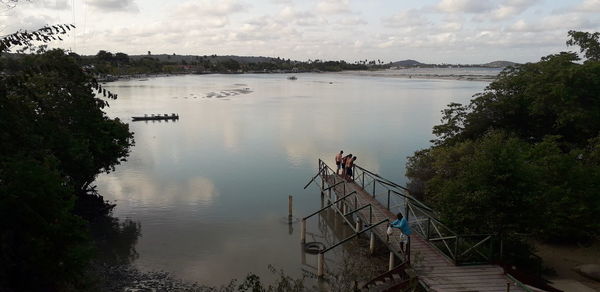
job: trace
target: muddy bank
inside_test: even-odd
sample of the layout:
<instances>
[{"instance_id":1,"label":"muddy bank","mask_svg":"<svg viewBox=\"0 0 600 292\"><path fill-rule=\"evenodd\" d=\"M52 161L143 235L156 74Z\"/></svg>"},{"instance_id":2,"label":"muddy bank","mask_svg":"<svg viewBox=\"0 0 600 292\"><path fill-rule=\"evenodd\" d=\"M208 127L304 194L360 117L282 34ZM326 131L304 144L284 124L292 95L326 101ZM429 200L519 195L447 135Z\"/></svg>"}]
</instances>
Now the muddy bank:
<instances>
[{"instance_id":1,"label":"muddy bank","mask_svg":"<svg viewBox=\"0 0 600 292\"><path fill-rule=\"evenodd\" d=\"M577 266L585 264L600 264L600 241L593 244L584 246L574 245L555 245L540 243L535 243L536 254L542 257L545 266L554 270L556 274L546 277L552 282L552 286L565 291L600 291L600 282L584 277L575 270Z\"/></svg>"}]
</instances>

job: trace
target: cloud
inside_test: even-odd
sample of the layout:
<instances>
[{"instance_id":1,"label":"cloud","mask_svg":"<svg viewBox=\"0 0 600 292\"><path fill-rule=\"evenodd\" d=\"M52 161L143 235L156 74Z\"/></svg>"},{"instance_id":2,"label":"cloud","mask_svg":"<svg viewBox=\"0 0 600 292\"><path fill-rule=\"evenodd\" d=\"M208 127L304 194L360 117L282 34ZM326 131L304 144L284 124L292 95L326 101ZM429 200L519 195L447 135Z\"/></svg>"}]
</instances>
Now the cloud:
<instances>
[{"instance_id":1,"label":"cloud","mask_svg":"<svg viewBox=\"0 0 600 292\"><path fill-rule=\"evenodd\" d=\"M584 0L580 5L576 6L575 10L581 12L592 13L596 13L600 12L600 0Z\"/></svg>"},{"instance_id":2,"label":"cloud","mask_svg":"<svg viewBox=\"0 0 600 292\"><path fill-rule=\"evenodd\" d=\"M574 29L578 30L587 29L595 29L599 26L598 20L593 21L580 14L574 13L566 13L546 16L536 21L527 21L523 19L520 19L508 27L506 31L513 32L542 32L557 31L566 34L567 30Z\"/></svg>"},{"instance_id":3,"label":"cloud","mask_svg":"<svg viewBox=\"0 0 600 292\"><path fill-rule=\"evenodd\" d=\"M438 26L439 30L442 31L446 32L453 31L458 31L462 30L463 26L463 24L459 22L447 22Z\"/></svg>"},{"instance_id":4,"label":"cloud","mask_svg":"<svg viewBox=\"0 0 600 292\"><path fill-rule=\"evenodd\" d=\"M490 10L494 7L490 0L441 0L436 6L437 9L442 12L453 13L459 12L466 13L480 13L485 12Z\"/></svg>"},{"instance_id":5,"label":"cloud","mask_svg":"<svg viewBox=\"0 0 600 292\"><path fill-rule=\"evenodd\" d=\"M430 21L426 19L424 15L415 10L408 10L406 11L399 12L389 17L382 19L383 24L388 27L399 28L397 27L410 28L417 27L431 24Z\"/></svg>"},{"instance_id":6,"label":"cloud","mask_svg":"<svg viewBox=\"0 0 600 292\"><path fill-rule=\"evenodd\" d=\"M206 16L228 16L232 14L241 12L245 11L248 7L240 2L232 0L212 1L203 0L205 1L190 1L182 3L176 6L173 10L172 14L179 16L191 17Z\"/></svg>"},{"instance_id":7,"label":"cloud","mask_svg":"<svg viewBox=\"0 0 600 292\"><path fill-rule=\"evenodd\" d=\"M367 24L367 21L360 17L345 17L347 18L343 18L335 22L337 24L344 26L349 26L362 25Z\"/></svg>"},{"instance_id":8,"label":"cloud","mask_svg":"<svg viewBox=\"0 0 600 292\"><path fill-rule=\"evenodd\" d=\"M139 12L139 9L137 5L134 0L86 0L86 3L92 7L98 10L106 12Z\"/></svg>"},{"instance_id":9,"label":"cloud","mask_svg":"<svg viewBox=\"0 0 600 292\"><path fill-rule=\"evenodd\" d=\"M537 60L540 56L563 50L568 29L595 31L600 27L600 13L600 0L585 0L569 1L568 5L546 5L549 1L535 0L436 0L431 4L406 5L403 1L389 0L354 1L346 0L316 0L305 2L286 0L269 0L259 3L243 0L185 0L171 4L143 2L135 0L85 0L89 5L71 5L69 0L24 1L0 18L1 27L6 33L21 29L34 29L52 23L74 22L78 29L69 34L67 41L50 45L71 47L79 53L94 54L101 49L136 54L148 51L157 52L196 54L226 54L278 56L300 60L315 59L344 59L350 61L367 58L396 59L399 55L421 60L447 62L476 60L482 56L487 60L492 56L520 61ZM98 11L137 11L139 7L138 17L109 17ZM169 8L160 10L162 5Z\"/></svg>"},{"instance_id":10,"label":"cloud","mask_svg":"<svg viewBox=\"0 0 600 292\"><path fill-rule=\"evenodd\" d=\"M535 6L541 0L506 0L498 7L486 14L478 16L478 20L503 20L518 16L531 7Z\"/></svg>"},{"instance_id":11,"label":"cloud","mask_svg":"<svg viewBox=\"0 0 600 292\"><path fill-rule=\"evenodd\" d=\"M41 7L49 9L58 10L63 10L71 8L71 7L67 1L68 0L57 0L55 1L49 0L38 1Z\"/></svg>"},{"instance_id":12,"label":"cloud","mask_svg":"<svg viewBox=\"0 0 600 292\"><path fill-rule=\"evenodd\" d=\"M294 29L270 18L265 16L255 19L244 24L240 27L230 33L230 40L243 41L263 41L276 40L284 38L288 38L299 37L299 33Z\"/></svg>"},{"instance_id":13,"label":"cloud","mask_svg":"<svg viewBox=\"0 0 600 292\"><path fill-rule=\"evenodd\" d=\"M17 9L13 9L8 13L4 15L0 15L0 22L7 25L1 25L0 28L3 33L13 33L19 30L36 30L41 28L50 23L56 23L58 19L55 17L45 14L35 14L25 13L21 10Z\"/></svg>"},{"instance_id":14,"label":"cloud","mask_svg":"<svg viewBox=\"0 0 600 292\"><path fill-rule=\"evenodd\" d=\"M184 2L174 7L170 13L168 23L179 23L180 26L190 29L221 28L224 27L230 23L229 17L234 14L245 11L248 7L238 2L230 0L225 0L220 2L206 1L194 1Z\"/></svg>"},{"instance_id":15,"label":"cloud","mask_svg":"<svg viewBox=\"0 0 600 292\"><path fill-rule=\"evenodd\" d=\"M338 14L351 13L350 5L349 0L320 0L317 4L316 10L319 12L326 14Z\"/></svg>"},{"instance_id":16,"label":"cloud","mask_svg":"<svg viewBox=\"0 0 600 292\"><path fill-rule=\"evenodd\" d=\"M278 15L272 17L282 23L290 23L301 26L307 26L324 25L328 23L325 17L318 16L311 12L307 11L299 11L291 6L287 6L280 10Z\"/></svg>"}]
</instances>

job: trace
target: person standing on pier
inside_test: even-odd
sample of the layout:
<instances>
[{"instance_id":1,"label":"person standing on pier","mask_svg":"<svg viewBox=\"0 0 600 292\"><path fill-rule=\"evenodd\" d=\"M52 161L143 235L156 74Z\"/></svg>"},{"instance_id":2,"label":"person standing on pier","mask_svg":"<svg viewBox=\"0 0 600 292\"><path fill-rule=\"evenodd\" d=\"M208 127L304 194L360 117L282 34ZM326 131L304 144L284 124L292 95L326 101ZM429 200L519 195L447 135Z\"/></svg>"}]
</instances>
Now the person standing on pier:
<instances>
[{"instance_id":1,"label":"person standing on pier","mask_svg":"<svg viewBox=\"0 0 600 292\"><path fill-rule=\"evenodd\" d=\"M345 164L346 172L346 178L349 182L353 181L353 169L355 161L357 158L357 156L355 156L350 159L349 157L346 161L346 166Z\"/></svg>"},{"instance_id":2,"label":"person standing on pier","mask_svg":"<svg viewBox=\"0 0 600 292\"><path fill-rule=\"evenodd\" d=\"M343 150L341 150L335 157L335 162L337 167L336 172L336 174L340 174L339 173L341 167L342 159Z\"/></svg>"},{"instance_id":3,"label":"person standing on pier","mask_svg":"<svg viewBox=\"0 0 600 292\"><path fill-rule=\"evenodd\" d=\"M346 179L346 164L348 160L352 158L353 155L351 154L349 154L342 158L341 165L342 172L341 174L342 178Z\"/></svg>"},{"instance_id":4,"label":"person standing on pier","mask_svg":"<svg viewBox=\"0 0 600 292\"><path fill-rule=\"evenodd\" d=\"M397 213L397 219L390 223L390 226L401 230L400 241L400 247L403 252L406 252L405 248L407 245L409 240L409 236L410 236L412 232L407 220L401 213Z\"/></svg>"}]
</instances>

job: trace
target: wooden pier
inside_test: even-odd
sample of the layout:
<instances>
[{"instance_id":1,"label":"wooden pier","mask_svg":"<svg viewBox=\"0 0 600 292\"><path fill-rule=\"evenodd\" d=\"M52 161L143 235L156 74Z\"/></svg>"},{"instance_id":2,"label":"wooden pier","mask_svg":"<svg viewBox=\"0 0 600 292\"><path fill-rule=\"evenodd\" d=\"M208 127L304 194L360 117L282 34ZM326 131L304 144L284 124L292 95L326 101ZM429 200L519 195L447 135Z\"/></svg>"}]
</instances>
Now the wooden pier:
<instances>
[{"instance_id":1,"label":"wooden pier","mask_svg":"<svg viewBox=\"0 0 600 292\"><path fill-rule=\"evenodd\" d=\"M434 210L414 198L402 187L386 179L359 166L354 167L354 182L347 182L325 163L319 159L319 170L305 188L313 182L320 183L322 203L321 209L303 218L301 222L301 240L304 244L306 237L306 221L325 210L333 208L354 231L354 234L321 251L318 255L317 276L326 277L325 255L328 251L358 236L369 236L371 252L377 242L385 244L390 253L388 272L360 286L367 291L400 291L416 279L427 291L446 291L450 292L467 291L505 292L510 291L529 291L527 287L505 274L502 268L490 263L501 255L502 246L493 235L487 234L461 235L457 234L445 226L436 218ZM413 232L405 250L400 249L400 231L396 230L388 237L386 231L389 223L396 219L396 213L401 213L407 218Z\"/></svg>"}]
</instances>

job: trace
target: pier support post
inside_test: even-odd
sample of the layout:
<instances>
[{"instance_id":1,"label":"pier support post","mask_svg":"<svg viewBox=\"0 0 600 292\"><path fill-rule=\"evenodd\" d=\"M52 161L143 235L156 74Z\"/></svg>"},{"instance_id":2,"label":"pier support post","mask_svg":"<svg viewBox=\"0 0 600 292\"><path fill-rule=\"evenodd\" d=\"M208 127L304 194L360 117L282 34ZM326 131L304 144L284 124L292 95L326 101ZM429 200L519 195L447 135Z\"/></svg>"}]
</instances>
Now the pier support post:
<instances>
[{"instance_id":1,"label":"pier support post","mask_svg":"<svg viewBox=\"0 0 600 292\"><path fill-rule=\"evenodd\" d=\"M391 271L394 267L395 256L393 252L391 251L390 250L389 257L389 264L388 271Z\"/></svg>"},{"instance_id":2,"label":"pier support post","mask_svg":"<svg viewBox=\"0 0 600 292\"><path fill-rule=\"evenodd\" d=\"M325 180L323 175L321 175L321 190L324 190L325 188Z\"/></svg>"},{"instance_id":3,"label":"pier support post","mask_svg":"<svg viewBox=\"0 0 600 292\"><path fill-rule=\"evenodd\" d=\"M375 234L372 230L370 233L370 241L369 250L371 255L373 255L375 251Z\"/></svg>"},{"instance_id":4,"label":"pier support post","mask_svg":"<svg viewBox=\"0 0 600 292\"><path fill-rule=\"evenodd\" d=\"M301 251L301 262L304 266L306 263L306 253L304 247L305 246L302 246Z\"/></svg>"},{"instance_id":5,"label":"pier support post","mask_svg":"<svg viewBox=\"0 0 600 292\"><path fill-rule=\"evenodd\" d=\"M303 245L306 241L306 219L302 219L301 222L301 233L300 231L301 237L301 243L303 243Z\"/></svg>"},{"instance_id":6,"label":"pier support post","mask_svg":"<svg viewBox=\"0 0 600 292\"><path fill-rule=\"evenodd\" d=\"M324 276L324 268L325 262L324 257L324 253L319 253L318 256L318 264L317 275L319 278L323 278Z\"/></svg>"},{"instance_id":7,"label":"pier support post","mask_svg":"<svg viewBox=\"0 0 600 292\"><path fill-rule=\"evenodd\" d=\"M321 208L324 208L325 204L325 197L323 192L321 192Z\"/></svg>"},{"instance_id":8,"label":"pier support post","mask_svg":"<svg viewBox=\"0 0 600 292\"><path fill-rule=\"evenodd\" d=\"M288 200L288 221L291 225L292 221L292 216L293 218L292 209L292 205L293 199L291 195L289 195Z\"/></svg>"}]
</instances>

